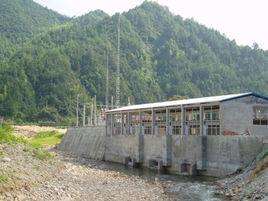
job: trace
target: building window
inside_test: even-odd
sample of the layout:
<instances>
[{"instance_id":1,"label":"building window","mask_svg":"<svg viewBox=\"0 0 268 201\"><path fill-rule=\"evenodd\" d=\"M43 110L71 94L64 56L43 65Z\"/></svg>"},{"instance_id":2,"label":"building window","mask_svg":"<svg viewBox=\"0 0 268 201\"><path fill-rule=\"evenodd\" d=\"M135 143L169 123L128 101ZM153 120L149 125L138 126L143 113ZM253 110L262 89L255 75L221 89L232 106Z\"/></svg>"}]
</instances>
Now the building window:
<instances>
[{"instance_id":1,"label":"building window","mask_svg":"<svg viewBox=\"0 0 268 201\"><path fill-rule=\"evenodd\" d=\"M207 135L220 135L220 125L208 125L207 128Z\"/></svg>"},{"instance_id":2,"label":"building window","mask_svg":"<svg viewBox=\"0 0 268 201\"><path fill-rule=\"evenodd\" d=\"M122 120L123 121L122 124L122 134L129 134L129 120L128 113L124 113L122 117L123 117Z\"/></svg>"},{"instance_id":3,"label":"building window","mask_svg":"<svg viewBox=\"0 0 268 201\"><path fill-rule=\"evenodd\" d=\"M268 107L258 106L254 106L253 109L254 114L253 119L253 125L268 125Z\"/></svg>"},{"instance_id":4,"label":"building window","mask_svg":"<svg viewBox=\"0 0 268 201\"><path fill-rule=\"evenodd\" d=\"M180 135L181 133L181 110L179 109L170 109L169 112L169 124L171 129L172 135Z\"/></svg>"},{"instance_id":5,"label":"building window","mask_svg":"<svg viewBox=\"0 0 268 201\"><path fill-rule=\"evenodd\" d=\"M115 114L114 117L114 135L120 135L121 133L121 124L122 126L121 118L121 114Z\"/></svg>"},{"instance_id":6,"label":"building window","mask_svg":"<svg viewBox=\"0 0 268 201\"><path fill-rule=\"evenodd\" d=\"M144 132L144 134L152 134L152 112L150 111L144 111L142 114L142 125Z\"/></svg>"},{"instance_id":7,"label":"building window","mask_svg":"<svg viewBox=\"0 0 268 201\"><path fill-rule=\"evenodd\" d=\"M220 135L220 126L219 109L219 105L214 105L212 106L208 106L204 107L204 118L203 116L204 122L204 126L203 124L204 129L203 133L207 135Z\"/></svg>"},{"instance_id":8,"label":"building window","mask_svg":"<svg viewBox=\"0 0 268 201\"><path fill-rule=\"evenodd\" d=\"M160 135L165 135L166 133L166 119L167 115L166 110L162 110L160 111L155 111L155 134Z\"/></svg>"},{"instance_id":9,"label":"building window","mask_svg":"<svg viewBox=\"0 0 268 201\"><path fill-rule=\"evenodd\" d=\"M139 134L140 130L140 118L139 113L130 113L130 134L137 135L135 134Z\"/></svg>"},{"instance_id":10,"label":"building window","mask_svg":"<svg viewBox=\"0 0 268 201\"><path fill-rule=\"evenodd\" d=\"M185 130L186 128L185 133L187 135L199 135L200 133L200 114L199 107L195 107L197 108L186 108L186 113Z\"/></svg>"}]
</instances>

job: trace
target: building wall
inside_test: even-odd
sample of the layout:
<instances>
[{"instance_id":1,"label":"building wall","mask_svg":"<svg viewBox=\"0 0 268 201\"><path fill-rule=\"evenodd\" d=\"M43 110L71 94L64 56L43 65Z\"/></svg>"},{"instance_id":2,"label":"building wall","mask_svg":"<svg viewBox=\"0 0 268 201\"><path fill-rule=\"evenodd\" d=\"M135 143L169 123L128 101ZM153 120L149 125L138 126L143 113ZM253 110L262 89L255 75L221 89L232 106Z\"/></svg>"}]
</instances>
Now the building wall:
<instances>
[{"instance_id":1,"label":"building wall","mask_svg":"<svg viewBox=\"0 0 268 201\"><path fill-rule=\"evenodd\" d=\"M183 136L173 135L172 138L171 163L170 171L176 173L181 173L181 164L186 162L189 163L194 164L202 160L201 155L201 137L199 136L189 136L191 135Z\"/></svg>"},{"instance_id":2,"label":"building wall","mask_svg":"<svg viewBox=\"0 0 268 201\"><path fill-rule=\"evenodd\" d=\"M179 136L172 136L172 164L169 169L172 172L181 174L181 165L184 163L189 163L195 165L200 174L214 176L223 176L232 173L241 168L243 168L250 164L261 151L263 146L261 138L250 136L206 136L207 141L206 146L206 156L202 156L202 136L183 136L182 138ZM202 163L205 159L205 168L202 168Z\"/></svg>"},{"instance_id":3,"label":"building wall","mask_svg":"<svg viewBox=\"0 0 268 201\"><path fill-rule=\"evenodd\" d=\"M210 175L223 176L227 174L231 174L237 170L245 167L251 163L261 151L263 146L261 138L250 136L208 136L207 149L207 171L203 172L203 174Z\"/></svg>"},{"instance_id":4,"label":"building wall","mask_svg":"<svg viewBox=\"0 0 268 201\"><path fill-rule=\"evenodd\" d=\"M107 136L106 139L105 158L105 160L114 162L123 163L125 162L125 158L128 157L134 158L137 161L139 161L139 136L137 135L117 135L115 136Z\"/></svg>"},{"instance_id":5,"label":"building wall","mask_svg":"<svg viewBox=\"0 0 268 201\"><path fill-rule=\"evenodd\" d=\"M248 133L249 133L256 136L268 138L268 126L266 125L253 125L253 114L254 116L253 106L268 106L268 101L263 99L258 98L253 96L249 96L247 97L241 98L220 103L220 109L221 129L221 133L224 134L240 134L244 135Z\"/></svg>"},{"instance_id":6,"label":"building wall","mask_svg":"<svg viewBox=\"0 0 268 201\"><path fill-rule=\"evenodd\" d=\"M143 158L145 162L147 162L151 159L155 160L160 159L162 159L163 143L166 137L165 136L153 135L144 135L144 147Z\"/></svg>"}]
</instances>

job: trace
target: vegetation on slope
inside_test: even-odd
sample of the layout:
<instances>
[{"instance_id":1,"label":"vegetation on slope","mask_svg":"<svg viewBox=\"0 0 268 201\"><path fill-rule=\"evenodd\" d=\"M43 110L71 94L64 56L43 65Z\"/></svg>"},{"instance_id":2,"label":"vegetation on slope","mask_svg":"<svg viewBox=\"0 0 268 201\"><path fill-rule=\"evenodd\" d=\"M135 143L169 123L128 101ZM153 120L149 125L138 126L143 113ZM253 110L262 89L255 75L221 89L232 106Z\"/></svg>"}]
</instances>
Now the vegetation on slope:
<instances>
[{"instance_id":1,"label":"vegetation on slope","mask_svg":"<svg viewBox=\"0 0 268 201\"><path fill-rule=\"evenodd\" d=\"M28 139L24 137L20 136L17 136L13 134L13 127L7 124L4 124L0 126L0 144L22 144L24 147L24 151L30 152L32 156L38 159L43 160L47 160L53 158L54 155L50 152L46 150L45 150L43 146L48 145L53 145L58 144L63 136L63 134L53 131L41 132L32 138L34 139Z\"/></svg>"},{"instance_id":2,"label":"vegetation on slope","mask_svg":"<svg viewBox=\"0 0 268 201\"><path fill-rule=\"evenodd\" d=\"M240 92L253 91L268 95L268 52L260 49L256 44L253 48L238 46L235 41L230 40L216 31L207 28L192 20L173 15L168 9L152 2L145 1L142 5L122 14L120 18L121 37L120 54L121 82L121 101L123 105L127 103L127 98L131 98L132 103L141 103L165 100L176 95L191 97L205 96ZM105 97L106 58L108 53L110 78L109 83L110 96L115 94L115 88L117 57L117 36L118 14L111 17L101 11L94 11L86 15L69 20L67 24L61 24L44 31L40 34L36 34L21 46L11 46L5 49L9 42L0 39L0 55L3 59L0 63L0 116L21 121L62 122L70 123L75 121L76 94L80 94L80 102L89 101L92 96L96 95L99 103L104 103ZM14 19L19 18L15 14ZM56 22L66 22L60 20Z\"/></svg>"},{"instance_id":3,"label":"vegetation on slope","mask_svg":"<svg viewBox=\"0 0 268 201\"><path fill-rule=\"evenodd\" d=\"M47 28L60 23L67 22L68 18L57 13L53 11L43 7L36 3L31 0L0 0L0 16L2 19L0 22L0 30L1 36L4 36L10 40L15 42L22 41L26 39L30 39L34 34L46 29Z\"/></svg>"}]
</instances>

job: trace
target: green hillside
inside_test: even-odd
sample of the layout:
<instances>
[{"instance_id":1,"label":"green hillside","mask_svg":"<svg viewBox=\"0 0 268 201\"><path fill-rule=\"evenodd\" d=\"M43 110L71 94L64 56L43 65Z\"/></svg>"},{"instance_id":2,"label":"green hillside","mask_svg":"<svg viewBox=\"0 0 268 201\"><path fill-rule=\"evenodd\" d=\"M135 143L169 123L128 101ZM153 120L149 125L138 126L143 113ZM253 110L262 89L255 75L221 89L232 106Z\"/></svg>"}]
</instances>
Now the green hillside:
<instances>
[{"instance_id":1,"label":"green hillside","mask_svg":"<svg viewBox=\"0 0 268 201\"><path fill-rule=\"evenodd\" d=\"M68 18L57 13L53 11L43 7L36 3L31 0L0 0L0 30L1 36L5 36L7 38L12 41L22 41L31 38L34 34L39 32L53 25L60 23L67 22Z\"/></svg>"},{"instance_id":2,"label":"green hillside","mask_svg":"<svg viewBox=\"0 0 268 201\"><path fill-rule=\"evenodd\" d=\"M176 95L192 97L205 96L239 92L253 91L268 95L268 52L260 49L255 44L254 48L238 46L235 41L231 41L217 31L209 29L192 20L173 15L168 9L155 3L145 1L142 5L120 15L121 39L120 53L121 79L121 101L124 106L129 96L133 103L141 103L165 100ZM54 25L38 34L34 34L32 38L23 44L18 46L7 48L9 42L0 39L0 70L0 116L29 121L71 121L75 114L75 104L77 93L81 94L83 101L97 94L98 103L104 103L105 97L106 58L108 51L110 78L109 95L115 95L115 87L117 52L117 31L118 15L110 16L101 11L94 11L86 15L72 19L65 23Z\"/></svg>"}]
</instances>

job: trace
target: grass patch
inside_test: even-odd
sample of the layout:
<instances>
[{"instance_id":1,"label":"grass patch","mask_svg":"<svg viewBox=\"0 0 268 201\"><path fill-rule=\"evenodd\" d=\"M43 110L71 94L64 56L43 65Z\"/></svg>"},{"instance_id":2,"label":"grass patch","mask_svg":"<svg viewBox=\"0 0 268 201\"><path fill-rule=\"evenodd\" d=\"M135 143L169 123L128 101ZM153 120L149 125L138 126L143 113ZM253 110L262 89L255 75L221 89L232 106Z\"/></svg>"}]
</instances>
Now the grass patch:
<instances>
[{"instance_id":1,"label":"grass patch","mask_svg":"<svg viewBox=\"0 0 268 201\"><path fill-rule=\"evenodd\" d=\"M0 175L0 185L1 183L5 183L9 180L8 176L4 175Z\"/></svg>"},{"instance_id":2,"label":"grass patch","mask_svg":"<svg viewBox=\"0 0 268 201\"><path fill-rule=\"evenodd\" d=\"M33 151L33 157L34 157L40 160L48 160L54 158L54 154L42 148L34 148Z\"/></svg>"},{"instance_id":3,"label":"grass patch","mask_svg":"<svg viewBox=\"0 0 268 201\"><path fill-rule=\"evenodd\" d=\"M64 134L54 131L46 132L41 132L36 135L33 139L29 140L23 137L17 136L13 134L13 129L11 125L3 124L0 128L0 144L9 144L7 143L14 144L24 144L25 146L23 150L23 151L31 153L33 157L34 157L40 160L48 160L53 158L54 154L44 149L42 145L53 145L59 143ZM7 178L3 175L0 174L0 183L5 181ZM0 152L0 158L3 154L3 152Z\"/></svg>"},{"instance_id":4,"label":"grass patch","mask_svg":"<svg viewBox=\"0 0 268 201\"><path fill-rule=\"evenodd\" d=\"M33 137L34 138L30 140L30 144L35 147L40 147L44 145L54 145L60 143L61 140L63 136L64 135L56 131L47 131L45 132L40 132Z\"/></svg>"},{"instance_id":5,"label":"grass patch","mask_svg":"<svg viewBox=\"0 0 268 201\"><path fill-rule=\"evenodd\" d=\"M0 126L0 144L7 143L16 143L27 144L28 142L28 140L21 136L15 136L13 133L13 129L11 125L3 124L4 125Z\"/></svg>"}]
</instances>

